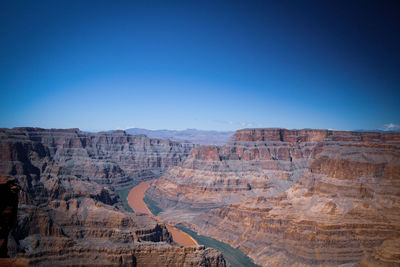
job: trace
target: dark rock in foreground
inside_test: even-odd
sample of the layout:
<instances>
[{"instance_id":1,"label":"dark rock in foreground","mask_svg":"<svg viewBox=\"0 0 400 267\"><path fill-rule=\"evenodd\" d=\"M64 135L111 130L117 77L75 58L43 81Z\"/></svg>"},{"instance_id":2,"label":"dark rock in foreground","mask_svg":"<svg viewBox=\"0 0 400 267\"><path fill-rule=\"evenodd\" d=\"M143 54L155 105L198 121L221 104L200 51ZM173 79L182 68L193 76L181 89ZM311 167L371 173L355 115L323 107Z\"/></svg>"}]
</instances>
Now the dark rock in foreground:
<instances>
[{"instance_id":1,"label":"dark rock in foreground","mask_svg":"<svg viewBox=\"0 0 400 267\"><path fill-rule=\"evenodd\" d=\"M0 175L0 230L0 258L8 257L7 245L9 232L16 225L17 221L18 197L19 186L16 184L16 180L12 177L3 175Z\"/></svg>"},{"instance_id":2,"label":"dark rock in foreground","mask_svg":"<svg viewBox=\"0 0 400 267\"><path fill-rule=\"evenodd\" d=\"M115 189L134 185L144 180L157 177L170 167L176 165L187 156L192 146L164 140L150 139L144 136L132 136L123 132L90 134L81 132L77 129L53 130L34 128L16 128L12 129L0 129L0 174L9 175L15 178L20 186L17 226L12 231L8 246L8 253L13 257L35 266L113 266L117 265L130 266L141 266L146 263L169 266L198 265L199 262L205 266L225 266L225 261L219 252L199 247L190 249L172 246L170 235L165 226L147 216L126 212L123 208Z\"/></svg>"}]
</instances>

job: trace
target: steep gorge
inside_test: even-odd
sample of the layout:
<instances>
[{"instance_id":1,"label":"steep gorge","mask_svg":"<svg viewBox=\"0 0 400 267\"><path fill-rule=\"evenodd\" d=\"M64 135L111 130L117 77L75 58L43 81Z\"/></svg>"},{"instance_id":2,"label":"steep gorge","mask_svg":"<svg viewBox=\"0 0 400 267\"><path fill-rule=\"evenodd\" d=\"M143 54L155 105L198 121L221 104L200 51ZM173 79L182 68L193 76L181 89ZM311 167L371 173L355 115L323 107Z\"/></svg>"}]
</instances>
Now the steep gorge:
<instances>
[{"instance_id":1,"label":"steep gorge","mask_svg":"<svg viewBox=\"0 0 400 267\"><path fill-rule=\"evenodd\" d=\"M378 263L382 266L400 264L399 254L395 253L400 235L400 134L390 133L346 132L321 130L248 129L238 131L227 145L220 147L197 147L192 150L189 157L180 164L168 170L148 191L148 195L165 210L158 215L165 220L189 226L204 235L208 235L228 243L243 250L259 264L265 266L338 266L342 264L363 264Z\"/></svg>"},{"instance_id":2,"label":"steep gorge","mask_svg":"<svg viewBox=\"0 0 400 267\"><path fill-rule=\"evenodd\" d=\"M13 129L0 129L0 174L14 177L20 187L16 227L12 231L8 245L9 256L19 259L25 259L27 263L36 266L47 266L51 264L58 266L115 266L140 266L144 264L171 266L197 265L202 266L226 266L222 254L215 250L202 247L183 248L171 244L171 237L166 227L148 216L125 211L121 200L116 193L116 189L130 187L144 180L160 176L167 168L176 165L186 157L193 146L164 140L150 139L142 135L136 136L129 135L122 131L110 133L87 133L74 129L63 130L32 128L15 128Z\"/></svg>"}]
</instances>

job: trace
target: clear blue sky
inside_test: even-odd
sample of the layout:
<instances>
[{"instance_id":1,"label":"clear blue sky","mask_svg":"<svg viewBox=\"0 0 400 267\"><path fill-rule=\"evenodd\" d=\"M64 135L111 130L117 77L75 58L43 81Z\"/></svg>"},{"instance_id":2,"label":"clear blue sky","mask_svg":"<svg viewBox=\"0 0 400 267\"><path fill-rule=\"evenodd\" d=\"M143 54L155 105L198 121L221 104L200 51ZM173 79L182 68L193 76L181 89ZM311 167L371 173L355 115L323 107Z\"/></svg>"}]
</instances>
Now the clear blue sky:
<instances>
[{"instance_id":1,"label":"clear blue sky","mask_svg":"<svg viewBox=\"0 0 400 267\"><path fill-rule=\"evenodd\" d=\"M87 130L99 130L135 127L154 129L182 129L189 128L227 130L249 127L324 128L351 130L356 129L377 129L388 123L400 124L400 10L398 1L225 1L158 1L3 1L0 6L0 127L31 126L50 128L64 128L77 127Z\"/></svg>"}]
</instances>

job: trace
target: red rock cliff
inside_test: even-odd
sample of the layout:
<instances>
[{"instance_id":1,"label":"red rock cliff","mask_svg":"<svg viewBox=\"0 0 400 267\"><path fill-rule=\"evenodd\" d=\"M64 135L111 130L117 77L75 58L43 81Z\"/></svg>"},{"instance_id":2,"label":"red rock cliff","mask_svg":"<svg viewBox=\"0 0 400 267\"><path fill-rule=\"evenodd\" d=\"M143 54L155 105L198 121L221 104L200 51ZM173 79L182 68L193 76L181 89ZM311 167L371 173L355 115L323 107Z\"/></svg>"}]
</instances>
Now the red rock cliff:
<instances>
[{"instance_id":1,"label":"red rock cliff","mask_svg":"<svg viewBox=\"0 0 400 267\"><path fill-rule=\"evenodd\" d=\"M165 262L165 266L195 265L200 262L210 263L206 266L226 266L221 253L211 249L197 248L189 250L171 245L171 238L167 228L150 217L127 212L123 208L114 188L129 187L143 180L157 177L169 167L176 165L187 156L192 146L164 140L150 139L144 136L132 136L122 132L93 134L81 132L77 129L57 130L34 128L17 128L13 129L0 129L0 174L10 175L16 179L21 187L18 211L17 224L10 237L9 255L35 266L63 265L74 266L139 266L152 261L156 266Z\"/></svg>"},{"instance_id":2,"label":"red rock cliff","mask_svg":"<svg viewBox=\"0 0 400 267\"><path fill-rule=\"evenodd\" d=\"M181 164L168 170L152 187L147 193L166 210L159 215L165 219L190 225L202 234L206 234L241 248L259 264L265 266L296 266L313 265L336 266L349 263L370 262L382 251L397 258L396 253L389 253L391 244L396 244L400 234L400 133L375 133L320 130L246 129L238 131L227 145L220 147L198 147L193 149L189 157ZM397 259L380 257L390 263Z\"/></svg>"}]
</instances>

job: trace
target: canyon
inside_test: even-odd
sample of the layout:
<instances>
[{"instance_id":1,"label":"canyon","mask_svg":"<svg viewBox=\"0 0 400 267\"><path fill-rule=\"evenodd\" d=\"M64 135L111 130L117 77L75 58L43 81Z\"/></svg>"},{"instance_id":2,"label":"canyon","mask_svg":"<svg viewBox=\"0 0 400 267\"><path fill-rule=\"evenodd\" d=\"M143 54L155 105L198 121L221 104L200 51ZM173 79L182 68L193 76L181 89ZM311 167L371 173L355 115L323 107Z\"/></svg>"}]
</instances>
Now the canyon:
<instances>
[{"instance_id":1,"label":"canyon","mask_svg":"<svg viewBox=\"0 0 400 267\"><path fill-rule=\"evenodd\" d=\"M121 266L229 266L221 252L212 248L201 246L180 246L173 236L175 228L193 235L214 238L244 252L259 266L400 266L400 133L334 131L326 130L247 129L238 130L226 144L217 146L200 146L189 143L149 138L144 135L131 135L123 131L89 133L73 129L14 128L0 130L0 160L1 190L9 192L11 202L3 209L9 217L2 228L2 254L27 265L46 266L50 263L62 266ZM131 204L135 212L128 212L120 193L143 184L143 190L131 194L136 204ZM150 201L158 208L157 217L152 216L143 202L143 196L146 203Z\"/></svg>"},{"instance_id":2,"label":"canyon","mask_svg":"<svg viewBox=\"0 0 400 267\"><path fill-rule=\"evenodd\" d=\"M151 180L141 183L130 190L127 199L128 203L132 210L136 213L144 213L155 218L157 221L158 217L154 216L147 206L145 202L143 201L144 195L150 185L150 183L155 181L155 179ZM172 226L167 225L168 232L172 234L173 241L182 246L186 247L195 246L199 244L187 234L179 230Z\"/></svg>"},{"instance_id":3,"label":"canyon","mask_svg":"<svg viewBox=\"0 0 400 267\"><path fill-rule=\"evenodd\" d=\"M116 190L123 188L129 188L143 181L159 177L166 169L177 164L187 156L193 145L155 139L150 139L143 135L132 136L120 131L109 133L86 133L76 129L12 128L14 129L0 129L0 174L13 178L19 190L18 197L18 209L16 214L16 223L13 227L3 226L11 231L8 235L8 243L2 242L2 246L7 245L7 254L13 259L31 266L144 266L226 266L225 261L221 253L216 250L202 246L184 247L174 245L171 235L164 224L145 214L127 212ZM15 203L6 209L8 213L16 208ZM15 195L16 188L11 186L8 191Z\"/></svg>"},{"instance_id":4,"label":"canyon","mask_svg":"<svg viewBox=\"0 0 400 267\"><path fill-rule=\"evenodd\" d=\"M225 146L211 146L195 147L184 161L166 171L162 177L153 183L147 194L163 211L158 216L167 222L187 227L200 233L228 243L245 252L258 264L264 266L382 266L398 266L400 262L399 248L400 228L400 133L351 132L322 130L245 129L237 131L232 139Z\"/></svg>"}]
</instances>

